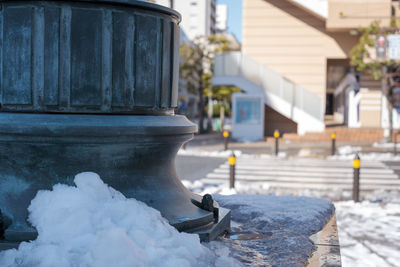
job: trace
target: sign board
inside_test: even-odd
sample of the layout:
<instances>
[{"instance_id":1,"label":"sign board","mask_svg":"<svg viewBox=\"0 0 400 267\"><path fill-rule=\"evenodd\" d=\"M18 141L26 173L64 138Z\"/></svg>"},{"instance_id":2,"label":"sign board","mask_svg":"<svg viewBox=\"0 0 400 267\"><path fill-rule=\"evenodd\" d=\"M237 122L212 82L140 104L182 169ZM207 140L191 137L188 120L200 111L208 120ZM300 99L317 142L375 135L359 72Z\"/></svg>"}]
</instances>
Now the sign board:
<instances>
[{"instance_id":1,"label":"sign board","mask_svg":"<svg viewBox=\"0 0 400 267\"><path fill-rule=\"evenodd\" d=\"M233 93L232 122L232 137L239 140L248 141L253 141L262 140L264 136L264 103L262 95L251 95L240 93Z\"/></svg>"},{"instance_id":2,"label":"sign board","mask_svg":"<svg viewBox=\"0 0 400 267\"><path fill-rule=\"evenodd\" d=\"M236 110L237 110L235 118L235 122L239 124L259 124L261 119L261 112L259 108L261 99L248 98L240 99L236 102Z\"/></svg>"},{"instance_id":3,"label":"sign board","mask_svg":"<svg viewBox=\"0 0 400 267\"><path fill-rule=\"evenodd\" d=\"M376 58L386 58L386 53L387 41L385 36L381 35L376 37L376 41L375 45L376 49Z\"/></svg>"},{"instance_id":4,"label":"sign board","mask_svg":"<svg viewBox=\"0 0 400 267\"><path fill-rule=\"evenodd\" d=\"M400 60L400 34L391 34L389 35L388 36L388 55L389 59L398 60Z\"/></svg>"}]
</instances>

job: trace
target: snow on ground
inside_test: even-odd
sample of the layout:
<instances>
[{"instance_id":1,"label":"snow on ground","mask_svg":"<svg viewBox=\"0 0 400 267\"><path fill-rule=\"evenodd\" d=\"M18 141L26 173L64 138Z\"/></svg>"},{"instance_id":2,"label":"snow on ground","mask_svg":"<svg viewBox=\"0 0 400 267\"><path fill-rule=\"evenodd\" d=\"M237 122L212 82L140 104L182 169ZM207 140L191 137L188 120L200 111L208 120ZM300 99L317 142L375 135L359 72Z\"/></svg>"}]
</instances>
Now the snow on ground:
<instances>
[{"instance_id":1,"label":"snow on ground","mask_svg":"<svg viewBox=\"0 0 400 267\"><path fill-rule=\"evenodd\" d=\"M349 266L382 267L389 266L399 266L400 258L400 204L386 203L373 203L366 201L359 203L355 203L351 201L339 202L335 203L340 244L341 248L342 263L344 267Z\"/></svg>"},{"instance_id":2,"label":"snow on ground","mask_svg":"<svg viewBox=\"0 0 400 267\"><path fill-rule=\"evenodd\" d=\"M191 156L206 157L210 157L227 158L233 154L237 157L248 158L264 158L262 159L276 158L276 156L275 155L267 154L263 154L251 155L242 153L242 151L238 150L229 150L223 151L215 150L211 151L199 149L183 149L183 148L178 151L178 155L181 156ZM288 155L284 152L279 152L278 154L278 158L286 158L287 156Z\"/></svg>"},{"instance_id":3,"label":"snow on ground","mask_svg":"<svg viewBox=\"0 0 400 267\"><path fill-rule=\"evenodd\" d=\"M361 153L362 147L344 146L338 148L338 154L336 155L327 157L328 160L350 160L354 159L356 154L358 154L361 160L385 160L396 161L400 161L400 155L396 155L396 156L392 153L370 153L372 152L365 153Z\"/></svg>"},{"instance_id":4,"label":"snow on ground","mask_svg":"<svg viewBox=\"0 0 400 267\"><path fill-rule=\"evenodd\" d=\"M98 175L91 173L83 173L75 176L76 187L58 184L54 186L52 191L40 190L29 206L29 221L38 231L38 238L30 242L23 242L19 248L0 252L0 266L96 266L211 266L304 266L314 248L309 236L321 229L331 216L334 209L332 203L326 200L291 196L281 197L269 195L236 195L230 196L214 195L221 205L231 209L233 222L231 238L222 237L217 241L200 244L198 235L181 233L169 225L159 212L134 199L127 199L122 194L103 183Z\"/></svg>"},{"instance_id":5,"label":"snow on ground","mask_svg":"<svg viewBox=\"0 0 400 267\"><path fill-rule=\"evenodd\" d=\"M296 190L271 188L264 182L236 182L236 189L228 189L226 183L207 184L201 181L190 182L184 181L185 186L199 194L212 193L220 205L232 209L232 234L230 238L221 238L217 241L201 245L197 236L178 232L163 219L159 212L134 199L127 199L121 194L103 183L97 175L90 173L84 173L75 178L76 187L57 185L50 191L40 191L31 203L29 221L38 229L39 235L37 240L19 245L19 249L0 252L0 266L166 266L229 266L240 265L235 259L245 266L303 266L314 247L308 237L322 228L334 210L331 202L321 199L314 199L309 197L327 198L335 201L343 266L396 266L400 260L400 190L380 190L361 195L363 202L342 201L351 197L350 192L332 189L324 191L316 190ZM340 150L343 156L353 157L358 148L347 147ZM222 157L228 157L231 151L217 154ZM214 152L208 153L204 152L204 156L216 156ZM242 157L254 157L236 152ZM377 159L371 155L369 159Z\"/></svg>"},{"instance_id":6,"label":"snow on ground","mask_svg":"<svg viewBox=\"0 0 400 267\"><path fill-rule=\"evenodd\" d=\"M342 146L337 149L338 154L341 155L346 155L351 154L358 153L362 151L362 147L356 146Z\"/></svg>"},{"instance_id":7,"label":"snow on ground","mask_svg":"<svg viewBox=\"0 0 400 267\"><path fill-rule=\"evenodd\" d=\"M233 154L237 157L242 155L242 153L240 150L236 150L232 151L233 150L219 151L209 151L198 149L181 149L178 151L178 155L183 156L189 156L208 157L212 157L227 158Z\"/></svg>"},{"instance_id":8,"label":"snow on ground","mask_svg":"<svg viewBox=\"0 0 400 267\"><path fill-rule=\"evenodd\" d=\"M364 266L384 267L397 266L400 261L400 225L400 190L377 190L360 196L365 200L361 203L355 203L352 201L342 201L334 202L336 210L339 235L339 240L341 247L341 255L343 267ZM200 180L193 183L188 181L184 181L185 186L200 194L209 193L222 195L216 198L225 206L224 195L230 195L231 200L236 199L240 200L241 196L236 194L268 194L306 196L327 198L333 200L351 199L351 192L340 190L331 190L327 191L313 190L296 190L271 188L265 183L236 182L235 189L228 189L226 183L214 184L210 184L204 183ZM228 204L233 205L233 200Z\"/></svg>"},{"instance_id":9,"label":"snow on ground","mask_svg":"<svg viewBox=\"0 0 400 267\"><path fill-rule=\"evenodd\" d=\"M207 193L213 194L221 204L235 209L234 199L241 200L241 194L266 195L281 195L304 196L328 199L334 201L336 211L342 262L344 267L363 266L377 266L382 267L399 266L400 258L400 189L386 190L377 190L369 192L361 192L362 203L356 203L348 200L352 197L350 191L338 190L331 188L327 190L299 190L276 188L270 187L267 183L259 182L249 182L237 181L234 189L229 189L227 182L215 183L205 183L201 180L193 182L184 181L185 186L189 188L194 192L201 195ZM362 153L362 147L343 146L338 148L338 155L327 157L328 160L346 159L351 161L358 152L361 160L377 161L382 160L400 160L400 156L395 156L391 153ZM260 157L258 156L241 154L241 157ZM378 147L390 147L394 144L387 144ZM249 215L243 214L243 218L254 218ZM307 151L298 153L307 155ZM274 157L269 154L264 157ZM230 198L229 203L224 199ZM271 225L265 228L266 232ZM291 227L285 225L288 229Z\"/></svg>"},{"instance_id":10,"label":"snow on ground","mask_svg":"<svg viewBox=\"0 0 400 267\"><path fill-rule=\"evenodd\" d=\"M296 190L288 188L283 188L271 187L265 182L254 182L236 181L234 190L228 187L228 182L208 183L203 182L203 180L198 180L193 182L185 180L182 180L184 185L193 192L200 195L209 194L229 195L240 194L266 194L280 196L285 196L289 195L294 196L305 196L315 198L319 198L328 199L332 201L337 201L352 200L352 192L348 190L337 189L333 188L327 188L326 190L312 189L300 189ZM394 190L376 190L367 192L361 191L360 194L360 198L371 202L390 203L400 203L400 190L392 189Z\"/></svg>"},{"instance_id":11,"label":"snow on ground","mask_svg":"<svg viewBox=\"0 0 400 267\"><path fill-rule=\"evenodd\" d=\"M228 256L229 252L226 248L215 246L213 251L202 245L197 235L180 233L167 222L158 211L134 199L127 199L122 194L103 183L99 176L93 173L83 173L76 176L74 180L76 187L59 184L55 185L52 191L40 190L29 206L29 220L38 231L38 237L35 241L21 243L18 250L14 249L0 252L0 266L53 266L91 266L95 267L108 266L219 266L233 266L238 263Z\"/></svg>"},{"instance_id":12,"label":"snow on ground","mask_svg":"<svg viewBox=\"0 0 400 267\"><path fill-rule=\"evenodd\" d=\"M394 149L394 143L390 142L384 143L380 143L375 142L372 146L378 148L390 148ZM400 143L396 143L396 148L400 148Z\"/></svg>"}]
</instances>

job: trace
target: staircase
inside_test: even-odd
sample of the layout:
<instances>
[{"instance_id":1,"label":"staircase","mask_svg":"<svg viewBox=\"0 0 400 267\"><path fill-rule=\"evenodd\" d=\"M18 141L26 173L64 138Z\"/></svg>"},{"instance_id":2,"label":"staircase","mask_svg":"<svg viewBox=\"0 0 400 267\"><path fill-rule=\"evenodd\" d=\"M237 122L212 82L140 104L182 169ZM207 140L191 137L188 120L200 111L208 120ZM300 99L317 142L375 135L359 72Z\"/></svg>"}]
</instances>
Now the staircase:
<instances>
[{"instance_id":1,"label":"staircase","mask_svg":"<svg viewBox=\"0 0 400 267\"><path fill-rule=\"evenodd\" d=\"M320 132L324 130L324 103L321 97L303 88L264 65L251 58L244 55L239 52L231 52L217 55L215 59L214 72L214 76L211 83L216 86L230 85L238 87L248 94L255 95L262 95L264 99L264 103L284 116L297 123L298 134L303 134L307 132Z\"/></svg>"}]
</instances>

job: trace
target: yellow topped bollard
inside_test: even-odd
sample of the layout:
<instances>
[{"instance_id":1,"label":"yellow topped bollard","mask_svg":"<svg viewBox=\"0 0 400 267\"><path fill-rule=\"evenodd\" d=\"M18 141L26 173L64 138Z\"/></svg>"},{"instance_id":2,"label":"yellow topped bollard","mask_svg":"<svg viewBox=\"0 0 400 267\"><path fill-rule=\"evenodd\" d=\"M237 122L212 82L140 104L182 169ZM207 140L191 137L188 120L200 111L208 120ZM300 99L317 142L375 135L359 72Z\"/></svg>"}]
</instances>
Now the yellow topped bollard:
<instances>
[{"instance_id":1,"label":"yellow topped bollard","mask_svg":"<svg viewBox=\"0 0 400 267\"><path fill-rule=\"evenodd\" d=\"M228 140L230 135L229 131L223 131L224 143L224 150L226 151L228 148Z\"/></svg>"},{"instance_id":2,"label":"yellow topped bollard","mask_svg":"<svg viewBox=\"0 0 400 267\"><path fill-rule=\"evenodd\" d=\"M230 188L234 188L235 186L235 171L236 161L236 157L233 152L229 158L228 157L228 161L230 168Z\"/></svg>"},{"instance_id":3,"label":"yellow topped bollard","mask_svg":"<svg viewBox=\"0 0 400 267\"><path fill-rule=\"evenodd\" d=\"M274 138L279 138L280 137L280 133L279 130L275 130L274 133Z\"/></svg>"},{"instance_id":4,"label":"yellow topped bollard","mask_svg":"<svg viewBox=\"0 0 400 267\"><path fill-rule=\"evenodd\" d=\"M275 142L275 155L277 156L279 152L279 142L280 134L279 130L275 130L273 136L274 134Z\"/></svg>"},{"instance_id":5,"label":"yellow topped bollard","mask_svg":"<svg viewBox=\"0 0 400 267\"><path fill-rule=\"evenodd\" d=\"M229 132L228 131L224 131L223 133L223 137L226 138L230 137L229 136Z\"/></svg>"},{"instance_id":6,"label":"yellow topped bollard","mask_svg":"<svg viewBox=\"0 0 400 267\"><path fill-rule=\"evenodd\" d=\"M331 136L332 145L331 148L331 155L335 155L336 147L336 133L332 133Z\"/></svg>"},{"instance_id":7,"label":"yellow topped bollard","mask_svg":"<svg viewBox=\"0 0 400 267\"><path fill-rule=\"evenodd\" d=\"M360 169L360 159L358 155L358 153L353 161L353 168L356 169Z\"/></svg>"},{"instance_id":8,"label":"yellow topped bollard","mask_svg":"<svg viewBox=\"0 0 400 267\"><path fill-rule=\"evenodd\" d=\"M230 166L235 165L236 165L236 157L233 155L232 155L228 158L228 162Z\"/></svg>"},{"instance_id":9,"label":"yellow topped bollard","mask_svg":"<svg viewBox=\"0 0 400 267\"><path fill-rule=\"evenodd\" d=\"M359 188L360 170L360 158L358 154L357 153L353 161L353 174L354 172L353 181L353 199L355 202L359 202Z\"/></svg>"}]
</instances>

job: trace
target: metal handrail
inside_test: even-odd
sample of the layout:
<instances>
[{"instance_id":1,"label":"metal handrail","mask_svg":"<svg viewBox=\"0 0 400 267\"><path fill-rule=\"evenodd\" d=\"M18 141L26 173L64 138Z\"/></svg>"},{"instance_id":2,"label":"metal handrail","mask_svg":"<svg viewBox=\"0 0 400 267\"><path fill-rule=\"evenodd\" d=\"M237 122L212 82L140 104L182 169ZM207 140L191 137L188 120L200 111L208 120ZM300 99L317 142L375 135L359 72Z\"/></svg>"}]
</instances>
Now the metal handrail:
<instances>
[{"instance_id":1,"label":"metal handrail","mask_svg":"<svg viewBox=\"0 0 400 267\"><path fill-rule=\"evenodd\" d=\"M247 56L239 52L228 52L230 53L219 54L215 56L214 76L240 76L262 88L266 92L273 94L281 98L287 102L317 119L323 121L323 99L316 94L306 89L287 78L281 75L270 68Z\"/></svg>"}]
</instances>

